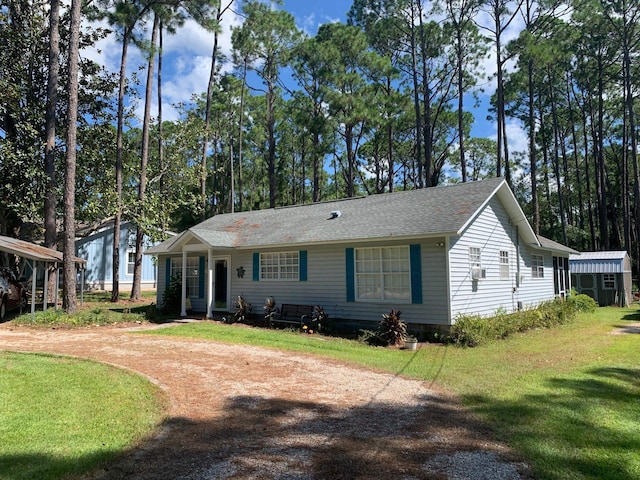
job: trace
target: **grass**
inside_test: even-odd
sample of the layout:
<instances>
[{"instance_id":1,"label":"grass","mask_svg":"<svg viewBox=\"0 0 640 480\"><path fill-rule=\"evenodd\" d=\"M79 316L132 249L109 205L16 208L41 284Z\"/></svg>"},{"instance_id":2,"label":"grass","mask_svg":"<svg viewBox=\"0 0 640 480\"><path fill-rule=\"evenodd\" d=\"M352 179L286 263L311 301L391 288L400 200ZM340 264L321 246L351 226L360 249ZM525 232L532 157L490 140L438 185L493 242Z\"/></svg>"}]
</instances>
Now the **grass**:
<instances>
[{"instance_id":1,"label":"grass","mask_svg":"<svg viewBox=\"0 0 640 480\"><path fill-rule=\"evenodd\" d=\"M154 314L153 320L158 321L163 320L152 304L155 300L155 291L142 291L142 299L138 302L131 302L126 295L121 293L121 300L116 303L111 303L111 293L103 291L85 293L83 297L83 305L80 305L80 298L78 298L78 308L76 314L68 315L61 309L49 308L45 311L38 311L33 315L29 312L16 317L11 321L16 325L39 327L68 327L113 325L117 323L144 322L148 321L150 314Z\"/></svg>"},{"instance_id":2,"label":"grass","mask_svg":"<svg viewBox=\"0 0 640 480\"><path fill-rule=\"evenodd\" d=\"M580 315L575 322L547 330L537 330L475 348L460 348L447 345L430 345L413 352L395 349L369 347L353 341L278 331L271 331L210 323L189 324L162 330L153 334L193 337L310 353L355 363L372 368L436 383L458 394L463 403L491 426L496 436L521 453L533 466L536 479L576 479L625 480L640 479L640 387L640 364L638 350L638 335L609 335L613 329L640 319L639 309L601 308L592 313Z\"/></svg>"},{"instance_id":3,"label":"grass","mask_svg":"<svg viewBox=\"0 0 640 480\"><path fill-rule=\"evenodd\" d=\"M0 478L13 480L34 479L44 480L74 477L113 459L141 439L152 433L162 418L165 404L156 387L139 376L117 368L89 361L50 355L0 352Z\"/></svg>"}]
</instances>

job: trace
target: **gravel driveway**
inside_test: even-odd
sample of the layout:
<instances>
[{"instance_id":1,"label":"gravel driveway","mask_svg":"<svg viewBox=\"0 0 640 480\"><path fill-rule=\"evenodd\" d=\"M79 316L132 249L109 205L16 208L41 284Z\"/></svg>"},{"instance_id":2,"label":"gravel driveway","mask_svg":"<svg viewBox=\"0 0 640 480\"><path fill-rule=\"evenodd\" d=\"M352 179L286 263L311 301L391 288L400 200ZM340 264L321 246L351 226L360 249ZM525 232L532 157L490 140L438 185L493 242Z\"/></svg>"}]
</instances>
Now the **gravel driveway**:
<instances>
[{"instance_id":1,"label":"gravel driveway","mask_svg":"<svg viewBox=\"0 0 640 480\"><path fill-rule=\"evenodd\" d=\"M467 413L454 398L424 383L301 354L199 340L133 334L130 329L104 327L74 330L34 330L3 324L0 328L0 350L48 352L94 359L127 368L144 375L162 387L171 402L161 434L128 452L118 461L88 477L92 479L370 479L442 479L505 480L530 478L526 466Z\"/></svg>"}]
</instances>

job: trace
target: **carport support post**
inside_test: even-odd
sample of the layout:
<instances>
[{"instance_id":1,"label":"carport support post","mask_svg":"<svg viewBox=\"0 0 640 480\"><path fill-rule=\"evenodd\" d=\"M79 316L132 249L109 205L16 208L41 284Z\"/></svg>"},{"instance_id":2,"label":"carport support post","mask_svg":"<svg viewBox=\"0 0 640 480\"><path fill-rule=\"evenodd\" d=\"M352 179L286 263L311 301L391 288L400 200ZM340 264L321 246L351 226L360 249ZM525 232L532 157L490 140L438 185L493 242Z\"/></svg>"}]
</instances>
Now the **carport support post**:
<instances>
[{"instance_id":1,"label":"carport support post","mask_svg":"<svg viewBox=\"0 0 640 480\"><path fill-rule=\"evenodd\" d=\"M59 289L61 274L60 268L59 268L57 263L55 263L56 274L55 283L55 297L54 310L57 310L58 308Z\"/></svg>"},{"instance_id":2,"label":"carport support post","mask_svg":"<svg viewBox=\"0 0 640 480\"><path fill-rule=\"evenodd\" d=\"M31 301L31 310L32 318L35 319L35 295L36 291L37 271L37 262L34 258L32 261L32 278Z\"/></svg>"},{"instance_id":3,"label":"carport support post","mask_svg":"<svg viewBox=\"0 0 640 480\"><path fill-rule=\"evenodd\" d=\"M48 306L48 281L49 263L45 261L44 266L44 275L43 296L43 311L46 311Z\"/></svg>"}]
</instances>

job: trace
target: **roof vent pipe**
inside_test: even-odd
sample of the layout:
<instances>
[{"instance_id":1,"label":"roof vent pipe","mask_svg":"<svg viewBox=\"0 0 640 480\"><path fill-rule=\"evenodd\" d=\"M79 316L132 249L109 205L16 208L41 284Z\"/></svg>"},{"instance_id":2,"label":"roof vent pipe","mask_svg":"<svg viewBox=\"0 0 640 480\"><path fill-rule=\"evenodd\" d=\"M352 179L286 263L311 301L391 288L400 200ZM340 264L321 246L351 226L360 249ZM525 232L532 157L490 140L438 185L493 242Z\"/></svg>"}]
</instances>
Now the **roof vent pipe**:
<instances>
[{"instance_id":1,"label":"roof vent pipe","mask_svg":"<svg viewBox=\"0 0 640 480\"><path fill-rule=\"evenodd\" d=\"M341 211L337 210L331 212L331 219L333 219L337 218L341 216Z\"/></svg>"}]
</instances>

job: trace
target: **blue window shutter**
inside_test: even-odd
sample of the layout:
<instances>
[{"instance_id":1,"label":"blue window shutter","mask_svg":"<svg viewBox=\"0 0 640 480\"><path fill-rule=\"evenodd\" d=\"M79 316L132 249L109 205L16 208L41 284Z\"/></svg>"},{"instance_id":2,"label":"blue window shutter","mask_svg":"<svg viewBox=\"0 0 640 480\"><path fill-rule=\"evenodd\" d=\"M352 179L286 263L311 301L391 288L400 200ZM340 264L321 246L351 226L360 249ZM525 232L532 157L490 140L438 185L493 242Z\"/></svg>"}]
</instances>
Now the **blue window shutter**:
<instances>
[{"instance_id":1,"label":"blue window shutter","mask_svg":"<svg viewBox=\"0 0 640 480\"><path fill-rule=\"evenodd\" d=\"M258 252L254 252L256 253L253 253L253 281L259 281L260 277L260 255Z\"/></svg>"},{"instance_id":2,"label":"blue window shutter","mask_svg":"<svg viewBox=\"0 0 640 480\"><path fill-rule=\"evenodd\" d=\"M166 278L165 291L169 288L171 281L171 258L167 257L165 263L166 267L165 278Z\"/></svg>"},{"instance_id":3,"label":"blue window shutter","mask_svg":"<svg viewBox=\"0 0 640 480\"><path fill-rule=\"evenodd\" d=\"M346 264L346 290L347 302L355 302L355 253L354 248L346 248L346 256L345 260Z\"/></svg>"},{"instance_id":4,"label":"blue window shutter","mask_svg":"<svg viewBox=\"0 0 640 480\"><path fill-rule=\"evenodd\" d=\"M422 282L421 259L421 244L415 244L410 246L410 257L411 279L411 288L412 304L422 304L423 300L422 295Z\"/></svg>"},{"instance_id":5,"label":"blue window shutter","mask_svg":"<svg viewBox=\"0 0 640 480\"><path fill-rule=\"evenodd\" d=\"M199 260L199 298L204 298L205 291L205 257L200 255Z\"/></svg>"},{"instance_id":6,"label":"blue window shutter","mask_svg":"<svg viewBox=\"0 0 640 480\"><path fill-rule=\"evenodd\" d=\"M299 281L307 281L307 251L299 251Z\"/></svg>"}]
</instances>

